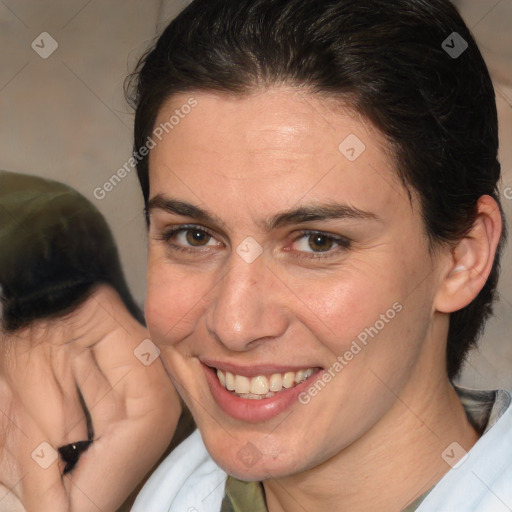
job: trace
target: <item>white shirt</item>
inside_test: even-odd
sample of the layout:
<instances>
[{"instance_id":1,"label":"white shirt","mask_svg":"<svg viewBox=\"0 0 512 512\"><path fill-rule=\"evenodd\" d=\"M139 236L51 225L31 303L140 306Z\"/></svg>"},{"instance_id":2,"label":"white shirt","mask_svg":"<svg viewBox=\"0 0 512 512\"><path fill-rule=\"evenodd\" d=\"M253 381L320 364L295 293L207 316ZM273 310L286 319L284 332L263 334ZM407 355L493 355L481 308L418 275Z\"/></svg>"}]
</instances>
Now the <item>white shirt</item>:
<instances>
[{"instance_id":1,"label":"white shirt","mask_svg":"<svg viewBox=\"0 0 512 512\"><path fill-rule=\"evenodd\" d=\"M507 391L481 392L456 388L459 393L469 415L476 418L482 412L476 409L475 403L486 403L492 395L492 409L486 413L486 428L484 433L468 453L466 457L446 473L417 508L417 512L512 512L512 399ZM220 512L227 475L210 457L201 438L200 432L196 430L169 455L149 479L135 501L132 512Z\"/></svg>"}]
</instances>

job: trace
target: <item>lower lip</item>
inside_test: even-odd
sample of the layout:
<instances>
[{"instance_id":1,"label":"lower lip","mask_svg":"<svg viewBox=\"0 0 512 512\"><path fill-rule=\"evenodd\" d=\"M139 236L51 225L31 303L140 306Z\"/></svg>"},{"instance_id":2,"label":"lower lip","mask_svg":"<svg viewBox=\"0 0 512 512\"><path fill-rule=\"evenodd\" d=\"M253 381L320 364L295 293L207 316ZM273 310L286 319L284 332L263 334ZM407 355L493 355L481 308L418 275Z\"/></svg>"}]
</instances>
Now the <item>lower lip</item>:
<instances>
[{"instance_id":1,"label":"lower lip","mask_svg":"<svg viewBox=\"0 0 512 512\"><path fill-rule=\"evenodd\" d=\"M215 370L203 364L210 390L217 405L228 415L236 419L251 423L256 423L268 420L278 415L287 409L293 404L298 402L298 395L303 391L310 386L313 381L321 374L321 371L316 373L305 381L291 388L277 392L274 396L264 399L245 399L234 395L223 387L220 383Z\"/></svg>"}]
</instances>

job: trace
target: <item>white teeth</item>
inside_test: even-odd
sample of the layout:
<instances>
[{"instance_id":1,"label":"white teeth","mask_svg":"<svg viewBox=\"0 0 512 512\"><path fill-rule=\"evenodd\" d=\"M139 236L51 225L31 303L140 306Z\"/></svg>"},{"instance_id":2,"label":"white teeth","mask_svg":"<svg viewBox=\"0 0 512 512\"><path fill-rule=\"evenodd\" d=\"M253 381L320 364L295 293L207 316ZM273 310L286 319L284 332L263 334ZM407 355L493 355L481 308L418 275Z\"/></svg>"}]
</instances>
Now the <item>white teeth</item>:
<instances>
[{"instance_id":1,"label":"white teeth","mask_svg":"<svg viewBox=\"0 0 512 512\"><path fill-rule=\"evenodd\" d=\"M263 395L269 392L269 384L268 380L266 376L258 376L251 379L250 387L250 391L252 394Z\"/></svg>"},{"instance_id":2,"label":"white teeth","mask_svg":"<svg viewBox=\"0 0 512 512\"><path fill-rule=\"evenodd\" d=\"M250 386L251 388L250 382L248 378L244 376L236 375L234 380L235 392L240 394L249 393L250 391Z\"/></svg>"},{"instance_id":3,"label":"white teeth","mask_svg":"<svg viewBox=\"0 0 512 512\"><path fill-rule=\"evenodd\" d=\"M269 392L263 395L262 395L250 393L242 394L239 395L240 398L249 399L260 399L269 398L273 396L274 396L275 393Z\"/></svg>"},{"instance_id":4,"label":"white teeth","mask_svg":"<svg viewBox=\"0 0 512 512\"><path fill-rule=\"evenodd\" d=\"M283 386L282 385L282 375L280 374L272 374L269 381L269 385L270 391L275 392L281 391Z\"/></svg>"},{"instance_id":5,"label":"white teeth","mask_svg":"<svg viewBox=\"0 0 512 512\"><path fill-rule=\"evenodd\" d=\"M289 388L293 387L295 380L295 373L293 372L288 372L284 374L283 379L283 387L288 389Z\"/></svg>"},{"instance_id":6,"label":"white teeth","mask_svg":"<svg viewBox=\"0 0 512 512\"><path fill-rule=\"evenodd\" d=\"M225 388L246 399L256 399L269 398L283 389L288 389L303 382L314 374L315 370L312 367L295 372L275 373L269 376L261 375L251 378L245 376L232 374L218 369L216 373L220 383Z\"/></svg>"},{"instance_id":7,"label":"white teeth","mask_svg":"<svg viewBox=\"0 0 512 512\"><path fill-rule=\"evenodd\" d=\"M232 373L228 372L226 372L226 382L225 386L227 390L233 391L235 390L234 381L234 377Z\"/></svg>"}]
</instances>

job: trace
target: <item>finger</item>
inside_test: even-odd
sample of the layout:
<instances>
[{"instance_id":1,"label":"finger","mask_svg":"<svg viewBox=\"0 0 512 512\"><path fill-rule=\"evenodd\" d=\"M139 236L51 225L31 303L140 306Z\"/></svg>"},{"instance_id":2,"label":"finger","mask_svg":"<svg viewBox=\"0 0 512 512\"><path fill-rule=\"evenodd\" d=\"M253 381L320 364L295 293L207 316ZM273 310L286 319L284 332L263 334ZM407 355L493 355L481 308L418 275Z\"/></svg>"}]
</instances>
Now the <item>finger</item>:
<instances>
[{"instance_id":1,"label":"finger","mask_svg":"<svg viewBox=\"0 0 512 512\"><path fill-rule=\"evenodd\" d=\"M19 498L13 491L13 490L1 484L0 485L0 510L3 512L26 512L26 510L21 502Z\"/></svg>"},{"instance_id":2,"label":"finger","mask_svg":"<svg viewBox=\"0 0 512 512\"><path fill-rule=\"evenodd\" d=\"M27 512L37 511L42 512L70 512L69 504L61 478L56 450L45 434L33 420L31 415L24 408L19 408L16 417L23 429L23 436L18 430L6 440L11 446L11 453L14 457L15 464L21 477L19 483L16 487L16 491Z\"/></svg>"},{"instance_id":3,"label":"finger","mask_svg":"<svg viewBox=\"0 0 512 512\"><path fill-rule=\"evenodd\" d=\"M4 441L1 453L2 457L1 473L9 482L10 494L17 497L23 504L27 512L69 512L69 503L62 480L56 448L61 440L64 427L64 419L69 412L69 406L64 407L66 383L59 383L55 377L51 360L44 356L48 353L40 348L34 351L17 352L20 356L15 365L4 367L2 371L2 400L7 412L2 415L2 430ZM7 502L7 498L0 510Z\"/></svg>"},{"instance_id":4,"label":"finger","mask_svg":"<svg viewBox=\"0 0 512 512\"><path fill-rule=\"evenodd\" d=\"M94 442L82 456L75 470L69 476L68 488L76 484L81 492L71 492L73 512L90 510L90 499L102 510L114 510L121 504L154 464L170 442L180 413L180 407L177 395L159 361L147 368L134 356L132 347L138 344L136 339L135 343L120 345L110 353L111 347L102 346L103 354L98 354L98 344L92 349L91 359L79 358L73 361L73 367L92 417L95 433ZM102 373L92 383L89 377L91 364L97 364ZM101 367L101 363L108 360L108 365ZM116 478L120 474L124 475L122 479Z\"/></svg>"},{"instance_id":5,"label":"finger","mask_svg":"<svg viewBox=\"0 0 512 512\"><path fill-rule=\"evenodd\" d=\"M54 346L48 343L42 343L35 345L21 343L14 348L13 358L16 360L5 370L11 387L18 397L24 407L56 446L64 445L86 436L86 427L82 409L76 389L76 382L71 368L70 361L73 355L69 346Z\"/></svg>"}]
</instances>

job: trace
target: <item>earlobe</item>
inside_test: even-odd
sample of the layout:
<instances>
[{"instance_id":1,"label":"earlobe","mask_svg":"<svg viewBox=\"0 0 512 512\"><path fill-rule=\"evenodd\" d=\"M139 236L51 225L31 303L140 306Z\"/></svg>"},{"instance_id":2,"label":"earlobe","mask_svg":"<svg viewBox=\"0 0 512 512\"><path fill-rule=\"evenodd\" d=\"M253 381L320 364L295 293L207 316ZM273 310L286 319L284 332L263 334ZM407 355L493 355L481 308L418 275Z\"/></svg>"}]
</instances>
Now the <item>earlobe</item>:
<instances>
[{"instance_id":1,"label":"earlobe","mask_svg":"<svg viewBox=\"0 0 512 512\"><path fill-rule=\"evenodd\" d=\"M477 216L471 230L458 243L451 251L451 257L443 276L443 280L436 296L434 306L437 311L445 313L452 313L465 307L476 297L485 284L492 268L502 229L502 220L500 210L496 201L489 196L485 195L479 198L477 206Z\"/></svg>"}]
</instances>

